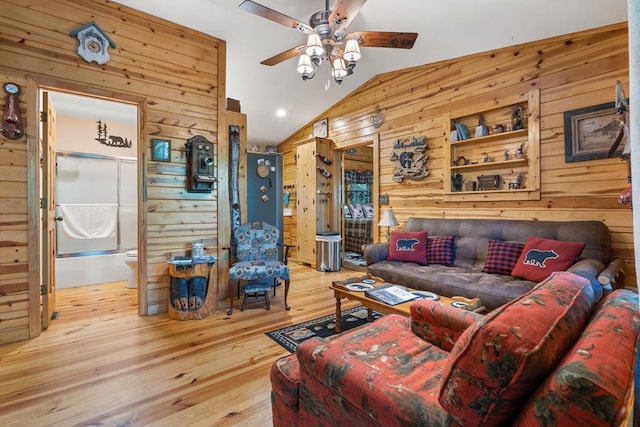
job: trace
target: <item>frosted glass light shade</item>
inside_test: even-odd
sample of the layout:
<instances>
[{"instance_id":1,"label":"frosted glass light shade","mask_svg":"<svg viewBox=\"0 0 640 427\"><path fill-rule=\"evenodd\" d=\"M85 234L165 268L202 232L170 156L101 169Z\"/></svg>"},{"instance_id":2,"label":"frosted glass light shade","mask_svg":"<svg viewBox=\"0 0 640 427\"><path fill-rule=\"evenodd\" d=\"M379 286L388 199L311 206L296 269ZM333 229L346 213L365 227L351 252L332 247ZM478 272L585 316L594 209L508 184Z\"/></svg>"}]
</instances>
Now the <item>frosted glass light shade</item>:
<instances>
[{"instance_id":1,"label":"frosted glass light shade","mask_svg":"<svg viewBox=\"0 0 640 427\"><path fill-rule=\"evenodd\" d=\"M345 61L349 62L353 62L358 61L361 57L358 41L355 39L348 39L345 48L343 57Z\"/></svg>"},{"instance_id":2,"label":"frosted glass light shade","mask_svg":"<svg viewBox=\"0 0 640 427\"><path fill-rule=\"evenodd\" d=\"M306 43L305 53L309 56L312 57L320 57L324 52L324 48L321 40L319 35L315 33L308 35L307 45Z\"/></svg>"},{"instance_id":3,"label":"frosted glass light shade","mask_svg":"<svg viewBox=\"0 0 640 427\"><path fill-rule=\"evenodd\" d=\"M304 54L300 55L298 64L297 69L298 73L307 75L311 74L315 71L311 62L311 58L308 55Z\"/></svg>"},{"instance_id":4,"label":"frosted glass light shade","mask_svg":"<svg viewBox=\"0 0 640 427\"><path fill-rule=\"evenodd\" d=\"M346 70L344 62L342 58L335 58L333 61L333 68L334 76L335 78L340 79L344 77L348 74L347 70Z\"/></svg>"}]
</instances>

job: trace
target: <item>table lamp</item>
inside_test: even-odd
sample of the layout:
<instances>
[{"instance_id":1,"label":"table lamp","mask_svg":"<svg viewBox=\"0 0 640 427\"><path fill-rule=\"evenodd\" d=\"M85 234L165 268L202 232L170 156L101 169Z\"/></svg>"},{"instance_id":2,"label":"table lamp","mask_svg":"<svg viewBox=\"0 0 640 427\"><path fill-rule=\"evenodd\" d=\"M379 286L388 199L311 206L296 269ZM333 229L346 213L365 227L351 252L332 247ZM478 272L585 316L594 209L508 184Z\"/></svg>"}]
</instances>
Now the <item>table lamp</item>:
<instances>
[{"instance_id":1,"label":"table lamp","mask_svg":"<svg viewBox=\"0 0 640 427\"><path fill-rule=\"evenodd\" d=\"M392 210L393 209L384 209L380 220L378 226L387 226L387 241L389 241L390 235L390 226L398 226L399 224Z\"/></svg>"}]
</instances>

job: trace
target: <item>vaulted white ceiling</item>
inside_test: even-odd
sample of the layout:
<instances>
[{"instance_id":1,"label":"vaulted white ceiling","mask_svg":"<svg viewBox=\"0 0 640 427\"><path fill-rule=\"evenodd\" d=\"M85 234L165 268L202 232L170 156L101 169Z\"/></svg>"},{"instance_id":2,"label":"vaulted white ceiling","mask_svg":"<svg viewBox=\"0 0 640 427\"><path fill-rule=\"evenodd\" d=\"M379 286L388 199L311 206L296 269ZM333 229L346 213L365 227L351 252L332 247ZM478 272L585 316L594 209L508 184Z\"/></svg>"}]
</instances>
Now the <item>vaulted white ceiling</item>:
<instances>
[{"instance_id":1,"label":"vaulted white ceiling","mask_svg":"<svg viewBox=\"0 0 640 427\"><path fill-rule=\"evenodd\" d=\"M273 67L261 65L260 61L305 42L307 37L300 32L246 12L237 7L243 0L117 0L122 4L227 41L227 97L240 100L243 113L247 114L248 144L277 144L308 123L377 74L587 29L620 22L627 21L627 0L537 0L525 1L503 0L368 0L350 25L348 31L399 31L420 33L412 50L377 48L362 48L362 57L353 73L340 86L331 80L328 90L325 85L329 79L329 64L323 64L312 80L304 82L296 72L297 59L291 59ZM315 12L324 9L325 0L255 0L263 5L304 22ZM278 108L287 111L285 118L276 116ZM337 0L329 0L330 8Z\"/></svg>"}]
</instances>

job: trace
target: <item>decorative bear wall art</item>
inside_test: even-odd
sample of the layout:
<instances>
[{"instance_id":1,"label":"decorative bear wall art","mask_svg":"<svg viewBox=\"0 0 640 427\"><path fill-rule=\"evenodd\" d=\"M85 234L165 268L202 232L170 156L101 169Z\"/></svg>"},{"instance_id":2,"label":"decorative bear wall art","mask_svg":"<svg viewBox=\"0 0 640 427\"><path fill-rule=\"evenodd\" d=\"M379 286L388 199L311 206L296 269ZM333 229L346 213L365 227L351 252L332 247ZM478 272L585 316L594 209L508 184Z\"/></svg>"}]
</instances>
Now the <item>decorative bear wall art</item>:
<instances>
[{"instance_id":1,"label":"decorative bear wall art","mask_svg":"<svg viewBox=\"0 0 640 427\"><path fill-rule=\"evenodd\" d=\"M417 138L415 137L399 139L394 145L392 154L390 158L391 161L397 161L398 165L394 166L392 180L395 182L401 182L405 179L414 180L422 180L430 174L426 169L426 161L428 156L424 153L427 147L427 141L425 136Z\"/></svg>"}]
</instances>

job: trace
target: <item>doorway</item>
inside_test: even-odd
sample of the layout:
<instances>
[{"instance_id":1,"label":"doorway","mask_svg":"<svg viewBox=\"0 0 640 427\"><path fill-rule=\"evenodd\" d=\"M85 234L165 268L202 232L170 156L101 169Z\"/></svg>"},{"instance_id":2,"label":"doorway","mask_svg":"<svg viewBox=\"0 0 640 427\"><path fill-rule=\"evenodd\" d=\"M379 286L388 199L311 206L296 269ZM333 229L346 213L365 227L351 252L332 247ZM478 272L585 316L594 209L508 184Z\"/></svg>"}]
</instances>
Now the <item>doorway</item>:
<instances>
[{"instance_id":1,"label":"doorway","mask_svg":"<svg viewBox=\"0 0 640 427\"><path fill-rule=\"evenodd\" d=\"M41 233L42 248L42 282L48 290L42 297L43 314L42 325L46 328L53 312L55 318L55 289L115 282L122 282L123 286L137 285L137 271L133 272L132 260L137 260L130 251L137 249L138 235L138 160L139 116L138 105L93 97L85 94L41 87L39 93L42 109L48 112L42 115L41 142L40 195L54 213L47 222L42 214L43 228L49 233ZM43 154L53 149L53 153Z\"/></svg>"},{"instance_id":2,"label":"doorway","mask_svg":"<svg viewBox=\"0 0 640 427\"><path fill-rule=\"evenodd\" d=\"M341 197L342 203L340 213L341 217L343 244L343 264L345 268L360 271L366 271L366 265L363 254L365 245L373 243L375 238L377 203L374 203L377 184L377 176L374 158L378 157L377 152L372 142L366 144L350 147L342 151L342 193Z\"/></svg>"}]
</instances>

